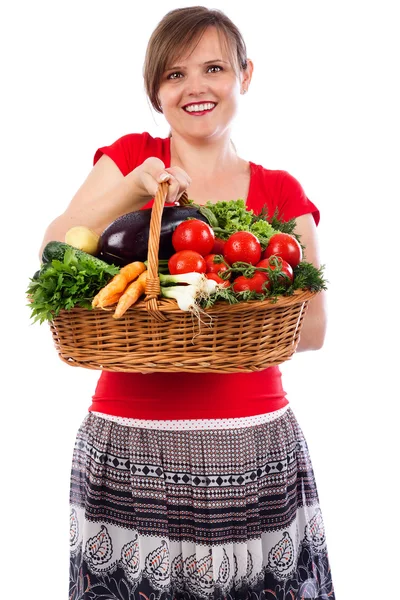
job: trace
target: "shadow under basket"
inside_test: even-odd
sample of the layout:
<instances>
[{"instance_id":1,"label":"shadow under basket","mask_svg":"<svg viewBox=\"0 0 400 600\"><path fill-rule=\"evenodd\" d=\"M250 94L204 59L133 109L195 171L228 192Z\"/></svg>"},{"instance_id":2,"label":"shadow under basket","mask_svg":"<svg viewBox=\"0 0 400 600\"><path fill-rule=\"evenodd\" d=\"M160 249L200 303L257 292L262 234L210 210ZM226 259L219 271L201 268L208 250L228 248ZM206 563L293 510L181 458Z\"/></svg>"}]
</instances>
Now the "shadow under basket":
<instances>
[{"instance_id":1,"label":"shadow under basket","mask_svg":"<svg viewBox=\"0 0 400 600\"><path fill-rule=\"evenodd\" d=\"M113 319L113 310L75 308L69 311L63 311L50 323L53 339L60 358L69 365L108 371L151 373L150 372L205 372L226 373L259 371L288 360L296 350L304 317L309 302L316 294L312 292L300 290L289 296L280 296L275 303L270 300L243 302L231 305L221 301L201 314L201 322L190 313L180 310L175 300L159 299L157 303L158 313L164 320L155 317L143 300L130 308L121 319Z\"/></svg>"}]
</instances>

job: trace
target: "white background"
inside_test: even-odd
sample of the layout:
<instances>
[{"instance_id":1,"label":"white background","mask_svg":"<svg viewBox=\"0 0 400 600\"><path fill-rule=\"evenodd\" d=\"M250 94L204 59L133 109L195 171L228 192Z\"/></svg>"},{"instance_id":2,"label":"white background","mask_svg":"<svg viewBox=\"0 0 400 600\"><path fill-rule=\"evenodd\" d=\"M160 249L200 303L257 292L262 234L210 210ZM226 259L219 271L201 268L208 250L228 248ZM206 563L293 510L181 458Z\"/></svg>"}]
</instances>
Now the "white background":
<instances>
[{"instance_id":1,"label":"white background","mask_svg":"<svg viewBox=\"0 0 400 600\"><path fill-rule=\"evenodd\" d=\"M329 286L329 331L322 351L298 355L283 367L285 389L310 446L323 511L337 600L370 600L397 596L394 575L398 568L398 501L394 488L399 471L396 438L398 431L398 339L399 121L400 98L397 88L400 49L394 2L328 2L324 1L264 2L262 11L254 0L238 3L218 0L206 6L224 9L242 30L255 68L252 85L242 104L232 137L241 157L292 173L321 211L320 240ZM67 367L57 358L47 326L30 325L24 291L38 264L37 254L45 228L63 210L90 170L95 150L130 132L148 131L155 136L165 136L168 130L161 115L153 115L143 92L141 72L147 39L166 11L187 3L82 0L65 2L14 2L1 19L2 90L1 103L2 294L2 362L2 542L2 596L48 600L68 597L69 473L75 435L90 403L98 373Z\"/></svg>"}]
</instances>

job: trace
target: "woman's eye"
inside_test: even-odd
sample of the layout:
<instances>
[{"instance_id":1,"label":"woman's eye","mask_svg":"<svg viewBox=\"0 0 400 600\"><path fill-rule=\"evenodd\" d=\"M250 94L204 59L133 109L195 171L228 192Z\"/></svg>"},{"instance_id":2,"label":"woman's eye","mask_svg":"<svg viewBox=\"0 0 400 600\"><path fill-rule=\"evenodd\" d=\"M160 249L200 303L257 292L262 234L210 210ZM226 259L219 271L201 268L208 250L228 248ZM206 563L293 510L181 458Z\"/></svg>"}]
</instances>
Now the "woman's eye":
<instances>
[{"instance_id":1,"label":"woman's eye","mask_svg":"<svg viewBox=\"0 0 400 600\"><path fill-rule=\"evenodd\" d=\"M167 79L177 79L183 76L182 73L178 72L176 72L169 74L167 77Z\"/></svg>"},{"instance_id":2,"label":"woman's eye","mask_svg":"<svg viewBox=\"0 0 400 600\"><path fill-rule=\"evenodd\" d=\"M218 65L213 65L208 68L209 73L210 72L214 72L213 73L217 72L222 71L222 67L221 67Z\"/></svg>"}]
</instances>

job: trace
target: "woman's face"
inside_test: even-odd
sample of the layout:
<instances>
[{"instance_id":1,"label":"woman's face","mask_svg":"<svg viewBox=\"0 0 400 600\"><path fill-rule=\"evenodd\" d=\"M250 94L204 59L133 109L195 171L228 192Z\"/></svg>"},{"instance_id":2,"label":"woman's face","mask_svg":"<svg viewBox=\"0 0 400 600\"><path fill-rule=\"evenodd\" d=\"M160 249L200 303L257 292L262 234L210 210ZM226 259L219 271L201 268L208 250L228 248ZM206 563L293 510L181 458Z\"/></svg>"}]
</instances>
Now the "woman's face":
<instances>
[{"instance_id":1,"label":"woman's face","mask_svg":"<svg viewBox=\"0 0 400 600\"><path fill-rule=\"evenodd\" d=\"M210 26L205 32L196 47L189 55L175 59L173 64L167 65L167 69L163 75L159 91L159 97L164 116L170 125L172 133L176 132L186 138L192 138L205 140L218 137L226 132L237 112L239 96L243 85L247 85L244 80L250 77L248 73L240 72L239 78L230 62L230 58L223 42L221 44L217 29Z\"/></svg>"}]
</instances>

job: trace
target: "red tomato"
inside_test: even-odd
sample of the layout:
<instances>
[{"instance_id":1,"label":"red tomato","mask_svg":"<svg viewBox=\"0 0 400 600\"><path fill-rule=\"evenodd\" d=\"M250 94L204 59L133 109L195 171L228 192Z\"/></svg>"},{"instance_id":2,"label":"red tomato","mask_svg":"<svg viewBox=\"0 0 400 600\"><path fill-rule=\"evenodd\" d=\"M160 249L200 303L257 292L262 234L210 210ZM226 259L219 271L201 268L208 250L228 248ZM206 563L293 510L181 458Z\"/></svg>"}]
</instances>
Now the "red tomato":
<instances>
[{"instance_id":1,"label":"red tomato","mask_svg":"<svg viewBox=\"0 0 400 600\"><path fill-rule=\"evenodd\" d=\"M265 288L269 289L270 285L267 275L261 272L256 272L252 277L248 278L243 275L236 278L233 283L233 290L236 292L240 292L249 290L254 291L259 293L263 293Z\"/></svg>"},{"instance_id":2,"label":"red tomato","mask_svg":"<svg viewBox=\"0 0 400 600\"><path fill-rule=\"evenodd\" d=\"M204 257L207 267L206 273L218 273L226 271L229 267L228 266L225 262L214 262L215 257L221 255L214 254L210 254Z\"/></svg>"},{"instance_id":3,"label":"red tomato","mask_svg":"<svg viewBox=\"0 0 400 600\"><path fill-rule=\"evenodd\" d=\"M295 237L289 234L283 233L277 233L272 236L263 254L263 258L268 258L273 255L280 257L290 264L292 268L296 267L302 259L302 249L299 243Z\"/></svg>"},{"instance_id":4,"label":"red tomato","mask_svg":"<svg viewBox=\"0 0 400 600\"><path fill-rule=\"evenodd\" d=\"M230 286L230 282L229 280L225 280L218 276L218 274L213 272L208 272L210 273L206 273L206 278L216 281L219 284L226 288Z\"/></svg>"},{"instance_id":5,"label":"red tomato","mask_svg":"<svg viewBox=\"0 0 400 600\"><path fill-rule=\"evenodd\" d=\"M224 250L224 259L231 265L236 261L245 262L254 265L261 259L261 246L255 235L249 232L241 231L231 235L225 243Z\"/></svg>"},{"instance_id":6,"label":"red tomato","mask_svg":"<svg viewBox=\"0 0 400 600\"><path fill-rule=\"evenodd\" d=\"M206 223L197 219L190 219L179 224L174 231L172 237L172 244L176 252L187 250L191 250L197 252L203 256L205 256L213 250L215 236L212 228Z\"/></svg>"},{"instance_id":7,"label":"red tomato","mask_svg":"<svg viewBox=\"0 0 400 600\"><path fill-rule=\"evenodd\" d=\"M285 277L281 276L280 279L282 284L289 286L291 282L293 282L294 275L293 270L289 263L277 256L277 260L280 261L282 272L283 273L288 276L289 280ZM260 261L256 266L264 268L270 268L275 271L276 266L270 260L265 258ZM265 273L267 276L268 278L268 273Z\"/></svg>"},{"instance_id":8,"label":"red tomato","mask_svg":"<svg viewBox=\"0 0 400 600\"><path fill-rule=\"evenodd\" d=\"M218 254L223 255L224 252L225 240L219 239L221 238L216 237L214 241L214 245L211 252L214 254Z\"/></svg>"},{"instance_id":9,"label":"red tomato","mask_svg":"<svg viewBox=\"0 0 400 600\"><path fill-rule=\"evenodd\" d=\"M197 252L190 250L182 250L171 256L168 262L168 267L170 274L174 275L193 272L206 273L206 264L204 258Z\"/></svg>"}]
</instances>

